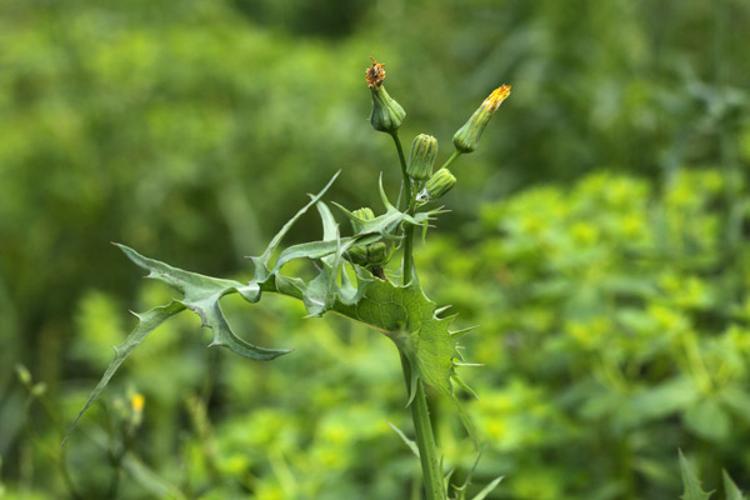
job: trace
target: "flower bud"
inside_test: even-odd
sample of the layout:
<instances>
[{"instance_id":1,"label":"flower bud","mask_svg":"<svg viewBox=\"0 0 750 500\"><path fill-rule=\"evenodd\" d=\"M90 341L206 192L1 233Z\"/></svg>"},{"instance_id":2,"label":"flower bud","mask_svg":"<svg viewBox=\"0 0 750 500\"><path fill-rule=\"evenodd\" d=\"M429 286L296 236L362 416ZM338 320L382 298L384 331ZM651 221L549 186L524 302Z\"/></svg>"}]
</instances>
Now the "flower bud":
<instances>
[{"instance_id":1,"label":"flower bud","mask_svg":"<svg viewBox=\"0 0 750 500\"><path fill-rule=\"evenodd\" d=\"M372 220L376 217L372 209L368 207L363 207L353 211L352 214L359 219L366 221ZM352 227L355 234L358 233L363 229L361 223L357 222L356 220L352 220Z\"/></svg>"},{"instance_id":2,"label":"flower bud","mask_svg":"<svg viewBox=\"0 0 750 500\"><path fill-rule=\"evenodd\" d=\"M367 260L369 265L377 265L379 266L384 264L387 258L387 248L385 242L379 242L373 243L367 246Z\"/></svg>"},{"instance_id":3,"label":"flower bud","mask_svg":"<svg viewBox=\"0 0 750 500\"><path fill-rule=\"evenodd\" d=\"M469 119L455 134L453 138L453 142L457 150L463 153L469 153L475 150L479 140L488 122L504 100L508 98L511 92L511 85L504 84L493 91L482 103Z\"/></svg>"},{"instance_id":4,"label":"flower bud","mask_svg":"<svg viewBox=\"0 0 750 500\"><path fill-rule=\"evenodd\" d=\"M353 263L363 266L367 265L367 250L366 245L356 245L347 250L345 257Z\"/></svg>"},{"instance_id":5,"label":"flower bud","mask_svg":"<svg viewBox=\"0 0 750 500\"><path fill-rule=\"evenodd\" d=\"M425 186L425 188L419 196L419 201L425 202L431 200L437 199L445 195L449 191L450 191L457 182L455 176L446 168L441 168L430 177Z\"/></svg>"},{"instance_id":6,"label":"flower bud","mask_svg":"<svg viewBox=\"0 0 750 500\"><path fill-rule=\"evenodd\" d=\"M373 104L370 120L372 127L376 130L384 132L393 133L400 127L406 115L404 109L387 92L383 84L386 74L384 66L373 59L372 65L366 69L366 81L371 91Z\"/></svg>"},{"instance_id":7,"label":"flower bud","mask_svg":"<svg viewBox=\"0 0 750 500\"><path fill-rule=\"evenodd\" d=\"M346 253L346 258L356 264L363 266L378 266L382 265L386 262L388 254L386 244L383 242L376 242L365 245L356 245L350 248Z\"/></svg>"},{"instance_id":8,"label":"flower bud","mask_svg":"<svg viewBox=\"0 0 750 500\"><path fill-rule=\"evenodd\" d=\"M411 178L421 180L428 179L432 173L432 169L437 157L438 147L438 142L435 137L425 134L419 134L413 141L407 168L407 173Z\"/></svg>"}]
</instances>

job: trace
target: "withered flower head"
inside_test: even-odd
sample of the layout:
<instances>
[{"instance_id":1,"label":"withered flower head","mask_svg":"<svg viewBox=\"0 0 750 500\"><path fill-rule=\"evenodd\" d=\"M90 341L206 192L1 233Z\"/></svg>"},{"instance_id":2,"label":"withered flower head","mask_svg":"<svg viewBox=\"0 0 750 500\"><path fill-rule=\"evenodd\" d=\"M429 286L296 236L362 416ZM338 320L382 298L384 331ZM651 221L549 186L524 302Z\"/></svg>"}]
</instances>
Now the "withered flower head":
<instances>
[{"instance_id":1,"label":"withered flower head","mask_svg":"<svg viewBox=\"0 0 750 500\"><path fill-rule=\"evenodd\" d=\"M373 107L370 118L371 125L376 130L392 134L396 132L404 120L406 113L399 103L392 98L388 93L383 84L386 74L384 65L372 58L372 64L366 70L365 75L365 79L372 95Z\"/></svg>"},{"instance_id":2,"label":"withered flower head","mask_svg":"<svg viewBox=\"0 0 750 500\"><path fill-rule=\"evenodd\" d=\"M373 58L371 58L372 62L371 66L368 67L365 72L365 78L369 88L374 89L372 88L380 87L385 79L386 75L385 67L383 64L379 63Z\"/></svg>"}]
</instances>

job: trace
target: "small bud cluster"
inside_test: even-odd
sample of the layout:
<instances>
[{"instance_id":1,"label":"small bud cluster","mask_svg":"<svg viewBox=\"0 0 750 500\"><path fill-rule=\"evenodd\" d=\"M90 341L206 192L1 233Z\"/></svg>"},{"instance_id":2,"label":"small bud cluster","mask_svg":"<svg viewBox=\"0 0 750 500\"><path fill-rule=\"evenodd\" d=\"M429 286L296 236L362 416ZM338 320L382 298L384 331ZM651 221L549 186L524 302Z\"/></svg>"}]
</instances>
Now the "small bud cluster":
<instances>
[{"instance_id":1,"label":"small bud cluster","mask_svg":"<svg viewBox=\"0 0 750 500\"><path fill-rule=\"evenodd\" d=\"M388 94L384 86L386 75L385 66L373 59L371 65L365 69L365 80L372 94L373 106L370 118L371 124L375 130L395 134L405 119L406 113L399 103ZM510 96L512 87L504 83L490 93L462 127L457 130L453 137L453 143L458 154L470 153L476 150L479 140L491 118L503 102ZM434 137L422 133L414 139L406 172L412 180L423 181L430 178L437 155L437 141ZM433 184L439 181L444 183L447 178L444 172ZM419 193L420 198L428 193L424 190Z\"/></svg>"},{"instance_id":2,"label":"small bud cluster","mask_svg":"<svg viewBox=\"0 0 750 500\"><path fill-rule=\"evenodd\" d=\"M404 171L404 184L407 188L407 197L412 203L410 211L414 212L414 202L421 204L436 200L447 194L455 185L457 181L455 175L447 168L459 155L472 152L476 149L483 132L494 114L511 93L511 85L503 84L489 94L462 127L454 133L453 142L456 151L437 171L433 172L438 152L438 140L429 134L418 134L413 141L408 161L404 161L397 133L407 114L399 103L392 98L385 89L384 82L386 75L385 66L373 59L371 65L365 70L365 79L372 96L373 107L370 117L370 123L375 130L391 134L397 142ZM388 258L388 249L383 241L366 245L357 245L348 250L346 256L351 262L371 268L384 265ZM354 212L353 224L355 233L362 231L361 222L373 219L374 215L371 209L363 208Z\"/></svg>"}]
</instances>

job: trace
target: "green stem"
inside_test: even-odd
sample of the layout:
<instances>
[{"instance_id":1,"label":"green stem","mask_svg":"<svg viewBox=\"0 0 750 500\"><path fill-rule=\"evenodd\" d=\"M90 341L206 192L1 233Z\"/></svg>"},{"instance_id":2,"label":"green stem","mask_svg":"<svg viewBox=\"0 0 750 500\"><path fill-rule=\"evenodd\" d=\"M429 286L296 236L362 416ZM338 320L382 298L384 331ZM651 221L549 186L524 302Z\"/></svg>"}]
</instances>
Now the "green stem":
<instances>
[{"instance_id":1,"label":"green stem","mask_svg":"<svg viewBox=\"0 0 750 500\"><path fill-rule=\"evenodd\" d=\"M420 459L423 476L423 482L427 500L447 500L443 479L441 462L435 441L425 392L422 381L418 378L415 396L410 406L416 434L416 441L420 454ZM402 354L401 359L402 367L408 394L411 384L411 374L408 360Z\"/></svg>"},{"instance_id":2,"label":"green stem","mask_svg":"<svg viewBox=\"0 0 750 500\"><path fill-rule=\"evenodd\" d=\"M446 168L452 164L462 153L461 151L455 150L442 166L439 168Z\"/></svg>"},{"instance_id":3,"label":"green stem","mask_svg":"<svg viewBox=\"0 0 750 500\"><path fill-rule=\"evenodd\" d=\"M398 154L402 172L404 189L407 203L407 210L410 215L414 215L416 208L415 192L413 194L411 181L407 173L407 166L401 143L396 131L392 135ZM404 285L411 283L413 272L413 235L414 229L412 225L406 223L405 228L403 255L402 280Z\"/></svg>"},{"instance_id":4,"label":"green stem","mask_svg":"<svg viewBox=\"0 0 750 500\"><path fill-rule=\"evenodd\" d=\"M411 189L411 181L407 173L407 169L406 162L402 146L397 132L393 132L391 136L394 141L398 153L402 174L402 189L399 195L399 209L401 209L402 192L405 194L407 202L407 206L412 196Z\"/></svg>"},{"instance_id":5,"label":"green stem","mask_svg":"<svg viewBox=\"0 0 750 500\"><path fill-rule=\"evenodd\" d=\"M425 391L421 379L417 379L414 399L411 404L412 419L415 428L417 445L420 452L420 460L422 469L425 492L427 500L446 500L446 493L443 478L441 462L436 444L428 407ZM402 282L405 287L412 281L414 271L413 254L414 225L406 224L405 228L402 275ZM404 180L405 191L408 202L408 214L414 215L416 208L416 194L412 190L411 182L407 174L406 163L398 134L392 134L398 153ZM407 359L402 354L401 361L408 395L411 389L411 368Z\"/></svg>"}]
</instances>

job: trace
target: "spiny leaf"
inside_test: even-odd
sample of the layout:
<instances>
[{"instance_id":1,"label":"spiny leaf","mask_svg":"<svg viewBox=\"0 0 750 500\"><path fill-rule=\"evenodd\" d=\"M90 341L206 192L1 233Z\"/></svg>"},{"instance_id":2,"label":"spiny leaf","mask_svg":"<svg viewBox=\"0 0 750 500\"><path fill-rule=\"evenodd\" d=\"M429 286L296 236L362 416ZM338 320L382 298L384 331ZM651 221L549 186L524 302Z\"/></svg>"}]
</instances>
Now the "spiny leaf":
<instances>
[{"instance_id":1,"label":"spiny leaf","mask_svg":"<svg viewBox=\"0 0 750 500\"><path fill-rule=\"evenodd\" d=\"M455 338L460 338L470 333L475 330L480 326L478 325L474 325L459 330L455 330L450 332L451 336Z\"/></svg>"},{"instance_id":2,"label":"spiny leaf","mask_svg":"<svg viewBox=\"0 0 750 500\"><path fill-rule=\"evenodd\" d=\"M291 228L299 219L303 215L314 205L319 202L334 182L340 173L340 171L335 174L318 194L311 197L310 202L303 207L290 219L289 219L273 238L261 256L261 257L267 261L280 244L282 240Z\"/></svg>"},{"instance_id":3,"label":"spiny leaf","mask_svg":"<svg viewBox=\"0 0 750 500\"><path fill-rule=\"evenodd\" d=\"M363 235L378 234L385 238L396 239L395 233L397 228L404 222L415 225L419 225L433 219L441 211L437 210L432 210L424 212L419 212L412 216L399 210L393 206L389 204L385 213L378 216L373 219L367 220L362 219L338 203L332 202L354 225L361 228L357 235Z\"/></svg>"},{"instance_id":4,"label":"spiny leaf","mask_svg":"<svg viewBox=\"0 0 750 500\"><path fill-rule=\"evenodd\" d=\"M725 469L723 472L722 470L724 489L726 500L744 500L744 497L742 493L733 481Z\"/></svg>"},{"instance_id":5,"label":"spiny leaf","mask_svg":"<svg viewBox=\"0 0 750 500\"><path fill-rule=\"evenodd\" d=\"M417 444L412 440L407 437L398 427L391 423L387 424L397 433L402 440L418 459L420 458L419 450Z\"/></svg>"},{"instance_id":6,"label":"spiny leaf","mask_svg":"<svg viewBox=\"0 0 750 500\"><path fill-rule=\"evenodd\" d=\"M440 318L435 315L437 305L428 299L417 285L397 286L386 280L375 279L366 286L362 299L352 306L339 305L337 311L354 319L373 326L387 333L411 363L412 367L426 383L448 396L452 396L450 378L453 372L453 360L457 356L455 339L449 334L449 328L454 318Z\"/></svg>"},{"instance_id":7,"label":"spiny leaf","mask_svg":"<svg viewBox=\"0 0 750 500\"><path fill-rule=\"evenodd\" d=\"M148 277L162 281L176 288L183 294L183 298L177 301L197 314L201 317L202 325L212 329L214 337L210 345L226 347L237 354L256 360L270 360L291 351L287 349L270 349L257 346L238 337L230 328L219 305L219 301L224 295L237 292L252 304L260 299L260 287L255 281L245 284L232 280L214 278L176 268L162 262L144 256L124 245L117 244L130 259L139 266L149 271Z\"/></svg>"},{"instance_id":8,"label":"spiny leaf","mask_svg":"<svg viewBox=\"0 0 750 500\"><path fill-rule=\"evenodd\" d=\"M466 498L466 494L468 487L472 483L473 476L480 461L484 449L480 449L478 452L476 457L472 466L469 470L464 481L461 485L452 485L453 489L457 494L454 500L463 500Z\"/></svg>"},{"instance_id":9,"label":"spiny leaf","mask_svg":"<svg viewBox=\"0 0 750 500\"><path fill-rule=\"evenodd\" d=\"M115 348L115 356L98 383L89 396L85 404L74 420L63 441L63 444L70 433L77 425L83 415L98 398L124 361L130 354L147 336L151 332L167 319L184 310L185 306L176 300L166 305L156 307L142 314L134 314L138 319L138 323L134 329L128 336L124 342Z\"/></svg>"},{"instance_id":10,"label":"spiny leaf","mask_svg":"<svg viewBox=\"0 0 750 500\"><path fill-rule=\"evenodd\" d=\"M291 218L286 222L273 238L260 256L249 258L253 264L254 270L254 280L259 283L264 283L270 279L272 275L270 271L270 261L274 253L278 248L281 242L288 232L293 226L311 207L319 202L336 179L340 173L339 170L330 180L322 190L315 195L310 197L310 201L303 207Z\"/></svg>"},{"instance_id":11,"label":"spiny leaf","mask_svg":"<svg viewBox=\"0 0 750 500\"><path fill-rule=\"evenodd\" d=\"M500 483L504 478L504 476L499 476L490 483L476 495L471 500L484 500L491 492L495 490Z\"/></svg>"},{"instance_id":12,"label":"spiny leaf","mask_svg":"<svg viewBox=\"0 0 750 500\"><path fill-rule=\"evenodd\" d=\"M316 204L316 208L318 211L322 222L323 230L323 241L333 241L337 239L339 235L338 225L329 208L324 202L320 201Z\"/></svg>"},{"instance_id":13,"label":"spiny leaf","mask_svg":"<svg viewBox=\"0 0 750 500\"><path fill-rule=\"evenodd\" d=\"M260 296L260 288L257 283L252 282L246 285L236 281L212 277L180 269L160 261L144 256L128 246L118 243L113 243L134 263L145 270L149 271L148 278L155 279L168 284L183 293L188 301L202 300L209 296L221 292L225 293L238 292L248 301L253 303L258 301Z\"/></svg>"},{"instance_id":14,"label":"spiny leaf","mask_svg":"<svg viewBox=\"0 0 750 500\"><path fill-rule=\"evenodd\" d=\"M458 387L466 392L476 399L479 399L479 397L475 391L457 374L454 373L451 379Z\"/></svg>"},{"instance_id":15,"label":"spiny leaf","mask_svg":"<svg viewBox=\"0 0 750 500\"><path fill-rule=\"evenodd\" d=\"M378 184L379 192L380 197L385 209L387 210L396 209L391 203L388 198L384 188L382 171L379 176Z\"/></svg>"},{"instance_id":16,"label":"spiny leaf","mask_svg":"<svg viewBox=\"0 0 750 500\"><path fill-rule=\"evenodd\" d=\"M684 488L684 492L680 499L685 500L708 500L710 497L712 492L707 492L703 491L699 479L693 470L691 466L683 454L681 450L679 450L679 459L682 478Z\"/></svg>"},{"instance_id":17,"label":"spiny leaf","mask_svg":"<svg viewBox=\"0 0 750 500\"><path fill-rule=\"evenodd\" d=\"M312 260L323 259L336 253L341 245L347 249L354 244L369 244L377 241L381 238L376 235L370 235L368 236L346 237L339 240L329 240L309 242L290 246L282 251L277 260L271 275L278 273L281 268L290 261L300 259L310 259Z\"/></svg>"}]
</instances>

